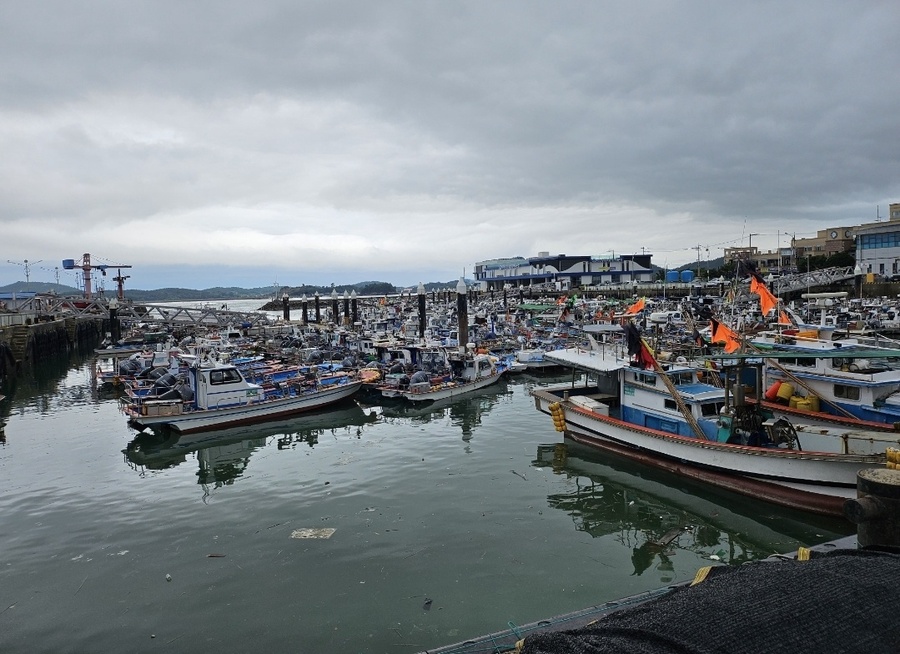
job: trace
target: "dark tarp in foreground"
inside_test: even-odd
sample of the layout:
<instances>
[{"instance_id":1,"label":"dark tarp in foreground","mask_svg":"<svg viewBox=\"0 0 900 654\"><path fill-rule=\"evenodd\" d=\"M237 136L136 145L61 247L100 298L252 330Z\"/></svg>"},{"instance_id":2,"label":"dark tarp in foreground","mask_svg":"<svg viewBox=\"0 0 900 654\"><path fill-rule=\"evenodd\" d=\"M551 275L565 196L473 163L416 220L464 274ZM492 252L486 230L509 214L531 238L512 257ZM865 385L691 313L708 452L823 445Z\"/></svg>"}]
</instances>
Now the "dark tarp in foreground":
<instances>
[{"instance_id":1,"label":"dark tarp in foreground","mask_svg":"<svg viewBox=\"0 0 900 654\"><path fill-rule=\"evenodd\" d=\"M886 549L842 549L823 553L813 552L809 561L788 560L712 568L706 580L635 607L616 612L582 628L526 636L522 654L596 654L612 652L635 654L683 654L784 652L794 654L883 653L900 651L900 550Z\"/></svg>"}]
</instances>

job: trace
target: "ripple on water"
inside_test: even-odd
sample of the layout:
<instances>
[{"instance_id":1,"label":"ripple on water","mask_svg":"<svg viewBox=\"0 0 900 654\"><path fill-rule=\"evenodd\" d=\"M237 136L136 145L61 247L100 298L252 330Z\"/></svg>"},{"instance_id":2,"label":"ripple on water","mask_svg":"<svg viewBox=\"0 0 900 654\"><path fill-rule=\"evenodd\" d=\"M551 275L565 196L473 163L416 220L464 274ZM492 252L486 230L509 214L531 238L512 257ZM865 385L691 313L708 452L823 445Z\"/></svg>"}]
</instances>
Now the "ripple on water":
<instances>
[{"instance_id":1,"label":"ripple on water","mask_svg":"<svg viewBox=\"0 0 900 654\"><path fill-rule=\"evenodd\" d=\"M819 524L733 498L709 496L703 504L676 479L572 457L558 469L539 459L539 446L559 441L549 418L536 412L523 384L512 383L492 394L443 407L387 410L377 422L360 421L352 406L330 426L323 416L214 440L139 443L112 400L79 405L87 375L78 370L67 375L62 389L25 402L7 427L8 443L1 452L5 493L0 495L0 601L16 605L1 617L0 650L82 651L86 642L96 651L157 651L161 645L180 650L253 651L263 649L329 652L411 652L560 613L688 577L718 549L752 558L837 536ZM646 558L642 545L677 525L692 527L665 549ZM329 539L291 539L296 528L334 528Z\"/></svg>"}]
</instances>

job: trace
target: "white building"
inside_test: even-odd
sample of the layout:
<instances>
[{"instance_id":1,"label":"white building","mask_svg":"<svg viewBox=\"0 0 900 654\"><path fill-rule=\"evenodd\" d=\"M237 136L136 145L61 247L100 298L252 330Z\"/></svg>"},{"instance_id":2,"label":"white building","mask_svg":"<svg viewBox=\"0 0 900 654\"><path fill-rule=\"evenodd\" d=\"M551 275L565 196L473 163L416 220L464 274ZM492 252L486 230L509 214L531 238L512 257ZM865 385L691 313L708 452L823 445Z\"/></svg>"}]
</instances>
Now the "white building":
<instances>
[{"instance_id":1,"label":"white building","mask_svg":"<svg viewBox=\"0 0 900 654\"><path fill-rule=\"evenodd\" d=\"M856 261L862 273L873 273L888 277L900 274L900 203L889 204L889 220L864 224L855 228L856 238Z\"/></svg>"}]
</instances>

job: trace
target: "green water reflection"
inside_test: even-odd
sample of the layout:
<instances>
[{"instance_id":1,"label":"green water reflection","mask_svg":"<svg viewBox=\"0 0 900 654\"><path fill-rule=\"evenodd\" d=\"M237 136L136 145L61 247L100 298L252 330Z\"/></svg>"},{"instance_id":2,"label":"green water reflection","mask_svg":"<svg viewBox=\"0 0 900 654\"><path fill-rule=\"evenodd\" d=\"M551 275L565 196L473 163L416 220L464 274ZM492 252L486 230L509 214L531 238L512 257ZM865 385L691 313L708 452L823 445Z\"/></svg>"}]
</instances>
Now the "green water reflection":
<instances>
[{"instance_id":1,"label":"green water reflection","mask_svg":"<svg viewBox=\"0 0 900 654\"><path fill-rule=\"evenodd\" d=\"M692 552L719 563L738 564L760 559L782 550L773 550L773 545L793 535L799 540L807 537L811 523L817 528L823 541L838 538L852 533L852 527L843 521L818 518L772 509L761 503L754 503L736 495L720 492L698 484L687 483L673 475L651 470L614 455L592 455L583 451L573 452L566 444L540 445L533 466L551 467L554 473L571 479L572 491L548 495L548 505L569 515L578 531L585 532L596 538L613 535L625 547L630 548L634 575L640 575L654 565L661 572L674 570L671 557L680 551Z\"/></svg>"}]
</instances>

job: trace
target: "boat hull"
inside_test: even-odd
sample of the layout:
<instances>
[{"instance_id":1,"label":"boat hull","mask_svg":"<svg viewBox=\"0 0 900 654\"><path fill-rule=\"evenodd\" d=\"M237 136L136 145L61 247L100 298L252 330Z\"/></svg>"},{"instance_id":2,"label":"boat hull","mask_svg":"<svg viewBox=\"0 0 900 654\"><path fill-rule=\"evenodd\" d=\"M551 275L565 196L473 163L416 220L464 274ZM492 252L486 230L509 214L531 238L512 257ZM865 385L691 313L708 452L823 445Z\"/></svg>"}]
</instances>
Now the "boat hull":
<instances>
[{"instance_id":1,"label":"boat hull","mask_svg":"<svg viewBox=\"0 0 900 654\"><path fill-rule=\"evenodd\" d=\"M125 411L131 425L141 429L146 428L156 429L163 428L174 429L182 433L191 433L225 427L233 427L270 421L321 408L349 397L356 393L362 386L361 380L338 385L329 386L312 393L261 401L249 404L218 409L186 411L177 415L142 415L134 406L126 406Z\"/></svg>"},{"instance_id":2,"label":"boat hull","mask_svg":"<svg viewBox=\"0 0 900 654\"><path fill-rule=\"evenodd\" d=\"M401 397L414 403L420 403L431 402L460 396L492 385L500 381L504 373L495 373L495 374L479 378L469 382L461 383L456 383L452 386L446 385L436 390L419 392L409 391L398 391L395 395L385 396L388 397Z\"/></svg>"}]
</instances>

